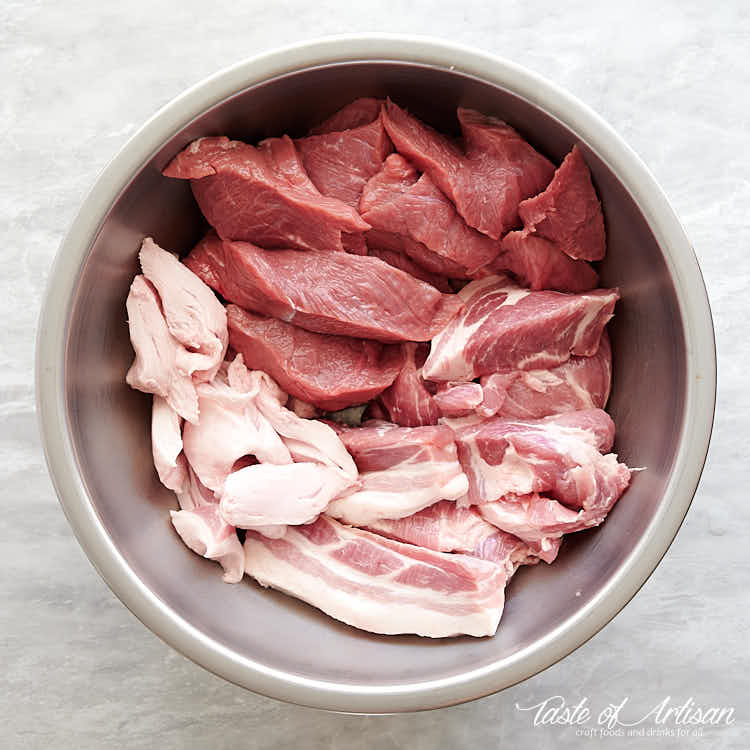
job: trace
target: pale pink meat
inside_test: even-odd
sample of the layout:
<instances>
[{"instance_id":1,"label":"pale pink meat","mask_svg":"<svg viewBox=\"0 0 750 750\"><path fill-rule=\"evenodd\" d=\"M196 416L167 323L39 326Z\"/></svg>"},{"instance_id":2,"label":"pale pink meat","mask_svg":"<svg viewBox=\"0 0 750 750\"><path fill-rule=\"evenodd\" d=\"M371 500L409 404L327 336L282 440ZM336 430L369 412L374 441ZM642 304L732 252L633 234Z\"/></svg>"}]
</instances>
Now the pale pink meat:
<instances>
[{"instance_id":1,"label":"pale pink meat","mask_svg":"<svg viewBox=\"0 0 750 750\"><path fill-rule=\"evenodd\" d=\"M554 367L568 360L571 355L591 356L596 354L604 327L612 315L619 293L617 289L600 289L575 295L549 291L530 291L517 286L504 277L491 276L468 283L457 295L464 303L464 309L433 339L429 356L423 368L423 376L430 380L468 381L482 375L513 370L533 370Z\"/></svg>"},{"instance_id":2,"label":"pale pink meat","mask_svg":"<svg viewBox=\"0 0 750 750\"><path fill-rule=\"evenodd\" d=\"M473 382L452 382L448 381L438 385L433 399L442 417L463 417L472 413L484 403L484 392L481 384Z\"/></svg>"},{"instance_id":3,"label":"pale pink meat","mask_svg":"<svg viewBox=\"0 0 750 750\"><path fill-rule=\"evenodd\" d=\"M410 342L402 345L404 354L404 363L401 370L390 387L383 392L380 399L392 422L399 425L413 427L432 425L436 424L441 414L431 394L427 389L422 374L422 367L428 353L427 346Z\"/></svg>"},{"instance_id":4,"label":"pale pink meat","mask_svg":"<svg viewBox=\"0 0 750 750\"><path fill-rule=\"evenodd\" d=\"M382 518L404 518L442 499L454 500L466 494L468 483L459 463L451 430L443 426L408 428L385 423L339 430L339 436L357 464L360 483L358 487L344 493L330 504L326 512L332 516L352 525L363 525Z\"/></svg>"},{"instance_id":5,"label":"pale pink meat","mask_svg":"<svg viewBox=\"0 0 750 750\"><path fill-rule=\"evenodd\" d=\"M289 527L283 538L273 540L248 531L245 543L245 571L263 586L273 587L309 603L336 619L367 631L386 634L411 633L431 637L445 637L462 634L477 636L493 635L498 626L504 603L505 570L496 564L466 555L441 553L386 539L370 532L345 526L323 515L310 525Z\"/></svg>"},{"instance_id":6,"label":"pale pink meat","mask_svg":"<svg viewBox=\"0 0 750 750\"><path fill-rule=\"evenodd\" d=\"M168 403L163 397L154 394L152 408L151 436L152 442L152 453L155 467L160 480L164 486L176 492L183 491L188 481L188 469L185 457L182 451L182 418Z\"/></svg>"}]
</instances>

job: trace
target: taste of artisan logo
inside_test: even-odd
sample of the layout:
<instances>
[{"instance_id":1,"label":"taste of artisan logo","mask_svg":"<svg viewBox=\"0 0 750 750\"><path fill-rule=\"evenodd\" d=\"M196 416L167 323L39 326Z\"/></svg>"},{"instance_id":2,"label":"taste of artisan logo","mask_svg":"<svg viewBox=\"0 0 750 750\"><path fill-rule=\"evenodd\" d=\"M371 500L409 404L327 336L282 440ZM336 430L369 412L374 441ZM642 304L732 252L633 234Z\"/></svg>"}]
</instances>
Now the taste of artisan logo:
<instances>
[{"instance_id":1,"label":"taste of artisan logo","mask_svg":"<svg viewBox=\"0 0 750 750\"><path fill-rule=\"evenodd\" d=\"M701 736L705 726L727 726L735 723L734 707L706 706L698 705L692 697L681 703L668 696L656 704L645 709L637 710L629 706L630 700L627 696L618 703L609 703L598 709L594 708L587 697L583 697L575 704L569 704L563 696L556 695L534 704L526 706L515 703L517 711L532 713L534 726L563 726L576 727L576 735L583 737L651 736L694 737Z\"/></svg>"}]
</instances>

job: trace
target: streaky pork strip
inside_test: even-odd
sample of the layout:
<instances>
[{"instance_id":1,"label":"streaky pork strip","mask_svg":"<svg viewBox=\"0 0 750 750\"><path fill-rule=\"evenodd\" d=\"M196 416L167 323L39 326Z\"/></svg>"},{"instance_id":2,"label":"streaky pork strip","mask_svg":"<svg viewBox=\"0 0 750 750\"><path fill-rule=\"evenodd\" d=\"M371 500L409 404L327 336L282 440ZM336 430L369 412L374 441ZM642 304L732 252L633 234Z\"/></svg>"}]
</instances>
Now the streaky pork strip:
<instances>
[{"instance_id":1,"label":"streaky pork strip","mask_svg":"<svg viewBox=\"0 0 750 750\"><path fill-rule=\"evenodd\" d=\"M231 304L226 307L230 341L233 349L242 354L245 362L250 368L265 371L277 381L285 392L327 412L370 401L392 384L403 364L403 353L398 345L386 345L370 340L311 332L280 320L257 315Z\"/></svg>"},{"instance_id":2,"label":"streaky pork strip","mask_svg":"<svg viewBox=\"0 0 750 750\"><path fill-rule=\"evenodd\" d=\"M430 354L423 367L423 376L430 380L471 380L478 376L518 369L528 370L554 367L568 360L571 355L591 356L596 353L604 326L612 316L620 292L616 289L600 289L575 295L549 291L530 291L517 286L504 277L491 276L468 283L457 295L464 303L464 309L433 339Z\"/></svg>"},{"instance_id":3,"label":"streaky pork strip","mask_svg":"<svg viewBox=\"0 0 750 750\"><path fill-rule=\"evenodd\" d=\"M386 634L413 633L430 637L445 637L462 634L483 636L495 634L504 604L505 570L496 564L466 555L441 553L386 539L370 532L345 526L322 514L313 524L289 527L283 538L272 540L253 532L247 532L245 544L246 572L264 586L272 587L308 602L336 619L367 631Z\"/></svg>"},{"instance_id":4,"label":"streaky pork strip","mask_svg":"<svg viewBox=\"0 0 750 750\"><path fill-rule=\"evenodd\" d=\"M189 145L172 160L162 173L168 177L191 180L191 187L203 214L222 238L251 241L265 247L297 248L301 250L343 251L341 232L362 232L369 228L354 209L337 199L323 196L315 189L299 163L293 142L287 136L279 139L268 139L261 148L223 137L202 137Z\"/></svg>"},{"instance_id":5,"label":"streaky pork strip","mask_svg":"<svg viewBox=\"0 0 750 750\"><path fill-rule=\"evenodd\" d=\"M430 340L460 310L462 303L458 296L445 294L376 258L345 253L317 253L313 260L308 253L292 250L264 250L249 243L223 241L211 232L191 252L184 262L190 269L229 301L259 313L272 316L315 332L369 338L385 342Z\"/></svg>"},{"instance_id":6,"label":"streaky pork strip","mask_svg":"<svg viewBox=\"0 0 750 750\"><path fill-rule=\"evenodd\" d=\"M357 464L360 484L358 488L345 492L328 506L327 514L350 524L361 526L383 518L404 518L442 499L454 500L466 494L469 485L458 460L452 432L448 427L440 426L408 428L386 423L353 428L341 428L338 435Z\"/></svg>"},{"instance_id":7,"label":"streaky pork strip","mask_svg":"<svg viewBox=\"0 0 750 750\"><path fill-rule=\"evenodd\" d=\"M469 490L463 502L477 504L494 501L509 494L521 495L544 492L568 506L594 512L599 508L611 506L630 483L630 471L626 465L618 462L615 454L601 455L600 450L610 450L614 435L614 426L608 414L598 408L531 420L476 419L448 420L454 430L459 459L469 481Z\"/></svg>"}]
</instances>

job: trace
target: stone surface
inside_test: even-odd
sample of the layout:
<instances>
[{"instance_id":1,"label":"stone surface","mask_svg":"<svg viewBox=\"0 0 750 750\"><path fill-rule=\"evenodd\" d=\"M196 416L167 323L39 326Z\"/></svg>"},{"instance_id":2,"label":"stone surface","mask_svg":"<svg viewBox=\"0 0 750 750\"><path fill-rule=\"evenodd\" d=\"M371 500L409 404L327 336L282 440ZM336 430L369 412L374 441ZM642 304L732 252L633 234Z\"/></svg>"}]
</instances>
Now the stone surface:
<instances>
[{"instance_id":1,"label":"stone surface","mask_svg":"<svg viewBox=\"0 0 750 750\"><path fill-rule=\"evenodd\" d=\"M0 261L0 482L4 506L0 518L0 662L4 684L0 694L1 745L10 748L153 748L193 748L403 748L520 747L549 748L649 746L649 738L581 738L571 726L533 726L532 713L516 710L558 694L573 704L585 695L594 711L629 697L632 719L671 695L672 702L735 707L734 725L705 728L702 738L653 737L654 747L746 748L750 679L747 572L750 524L748 449L750 400L746 374L750 344L745 330L749 281L750 175L750 7L741 0L708 4L695 0L619 3L473 2L263 2L133 0L128 2L5 0L0 6L0 62L4 90L0 105ZM34 411L32 371L36 318L52 257L83 196L104 164L151 113L187 86L239 58L314 35L372 30L428 33L490 50L526 65L572 91L605 117L647 162L685 224L700 260L714 310L719 358L719 398L714 436L704 477L686 522L660 567L624 611L596 637L562 662L516 687L474 703L435 712L387 717L347 717L281 704L238 689L187 661L151 634L112 595L81 552L60 509L44 465Z\"/></svg>"}]
</instances>

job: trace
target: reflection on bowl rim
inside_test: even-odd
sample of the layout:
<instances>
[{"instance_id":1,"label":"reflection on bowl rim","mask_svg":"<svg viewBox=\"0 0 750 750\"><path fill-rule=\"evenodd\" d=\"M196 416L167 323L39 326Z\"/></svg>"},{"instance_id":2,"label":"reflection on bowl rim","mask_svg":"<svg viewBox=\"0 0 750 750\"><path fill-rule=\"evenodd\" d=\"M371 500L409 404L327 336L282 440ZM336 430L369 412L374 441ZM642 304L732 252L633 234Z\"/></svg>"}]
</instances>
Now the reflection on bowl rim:
<instances>
[{"instance_id":1,"label":"reflection on bowl rim","mask_svg":"<svg viewBox=\"0 0 750 750\"><path fill-rule=\"evenodd\" d=\"M300 704L340 711L380 713L434 708L479 697L515 684L548 667L588 640L621 610L655 569L677 532L692 501L706 457L713 422L716 382L716 358L711 314L703 280L692 248L668 201L642 161L600 117L574 97L543 78L511 62L477 50L426 37L383 34L360 34L324 38L288 46L233 65L193 86L161 109L130 139L100 175L62 243L52 269L39 324L36 358L37 408L48 467L65 512L81 545L108 585L137 617L174 648L218 675L261 694ZM381 686L355 685L326 682L276 670L241 656L203 634L156 597L135 574L109 538L78 475L67 424L62 369L71 299L87 254L109 210L134 175L174 135L203 112L250 87L285 74L326 64L385 60L455 70L512 91L560 121L596 151L629 190L653 232L678 291L678 302L686 337L686 396L683 426L674 467L659 510L623 564L594 599L547 636L497 663L469 672L427 682Z\"/></svg>"}]
</instances>

